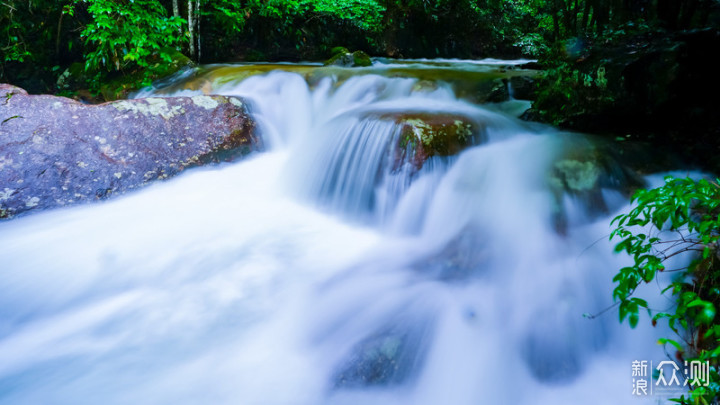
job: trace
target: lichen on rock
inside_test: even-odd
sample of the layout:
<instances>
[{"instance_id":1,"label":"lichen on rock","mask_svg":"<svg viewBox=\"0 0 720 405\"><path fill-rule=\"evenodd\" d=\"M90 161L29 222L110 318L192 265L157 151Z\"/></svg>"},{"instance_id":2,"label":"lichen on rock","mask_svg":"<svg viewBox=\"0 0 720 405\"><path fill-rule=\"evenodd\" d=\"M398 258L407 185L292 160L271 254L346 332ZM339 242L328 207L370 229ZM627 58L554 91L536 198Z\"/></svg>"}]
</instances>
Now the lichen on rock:
<instances>
[{"instance_id":1,"label":"lichen on rock","mask_svg":"<svg viewBox=\"0 0 720 405\"><path fill-rule=\"evenodd\" d=\"M600 170L594 162L590 161L582 161L567 159L556 162L554 166L558 176L553 178L553 182L566 186L570 191L579 192L591 190L596 187L600 174Z\"/></svg>"},{"instance_id":2,"label":"lichen on rock","mask_svg":"<svg viewBox=\"0 0 720 405\"><path fill-rule=\"evenodd\" d=\"M169 119L184 112L181 106L174 106L170 107L165 99L161 98L148 98L144 99L129 101L118 101L111 103L118 111L129 111L137 114L152 115L159 115L166 119Z\"/></svg>"},{"instance_id":3,"label":"lichen on rock","mask_svg":"<svg viewBox=\"0 0 720 405\"><path fill-rule=\"evenodd\" d=\"M220 104L216 100L209 96L199 95L191 97L193 103L198 106L202 107L209 110L216 108Z\"/></svg>"},{"instance_id":4,"label":"lichen on rock","mask_svg":"<svg viewBox=\"0 0 720 405\"><path fill-rule=\"evenodd\" d=\"M407 162L420 169L427 159L434 156L450 156L458 153L465 148L482 140L482 129L480 125L469 118L461 115L428 113L417 113L382 117L382 119L392 119L401 127L396 149L395 166L398 167Z\"/></svg>"},{"instance_id":5,"label":"lichen on rock","mask_svg":"<svg viewBox=\"0 0 720 405\"><path fill-rule=\"evenodd\" d=\"M190 167L215 162L233 160L262 148L262 142L242 100L231 97L215 96L155 98L116 101L97 105L84 105L70 99L45 95L33 96L16 87L0 84L0 122L5 120L0 129L0 198L2 219L40 210L108 198L142 186L154 180L171 177ZM16 116L23 118L6 120Z\"/></svg>"}]
</instances>

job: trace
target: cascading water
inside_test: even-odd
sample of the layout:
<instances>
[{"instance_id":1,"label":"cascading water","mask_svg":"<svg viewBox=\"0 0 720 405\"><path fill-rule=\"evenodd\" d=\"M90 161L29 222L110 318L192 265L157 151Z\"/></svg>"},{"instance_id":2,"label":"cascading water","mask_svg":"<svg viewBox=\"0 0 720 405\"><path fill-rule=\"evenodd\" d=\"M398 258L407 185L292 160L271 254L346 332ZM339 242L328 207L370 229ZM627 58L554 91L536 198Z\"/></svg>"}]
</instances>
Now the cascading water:
<instances>
[{"instance_id":1,"label":"cascading water","mask_svg":"<svg viewBox=\"0 0 720 405\"><path fill-rule=\"evenodd\" d=\"M310 84L299 73L277 72L217 85L212 92L248 97L270 149L243 162L200 169L107 203L40 214L0 224L0 404L308 404L633 404L631 361L662 358L655 331L642 326L631 332L611 313L590 321L582 313L596 313L610 305L611 275L624 264L607 243L609 217L625 207L621 175L571 159L591 143L583 137L525 125L504 114L458 99L450 85L423 86L420 80L361 73L344 81L327 77ZM396 118L402 114L459 115L473 128L472 145L456 156L433 156L419 166L398 158L403 131Z\"/></svg>"}]
</instances>

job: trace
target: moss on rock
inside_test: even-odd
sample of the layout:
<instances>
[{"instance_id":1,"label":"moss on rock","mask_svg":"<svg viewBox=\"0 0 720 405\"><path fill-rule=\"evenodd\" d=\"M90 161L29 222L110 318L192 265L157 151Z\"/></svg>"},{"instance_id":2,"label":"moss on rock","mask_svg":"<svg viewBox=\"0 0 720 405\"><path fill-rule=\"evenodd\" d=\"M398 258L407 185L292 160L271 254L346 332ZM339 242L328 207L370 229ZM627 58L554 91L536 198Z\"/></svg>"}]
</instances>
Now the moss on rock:
<instances>
[{"instance_id":1,"label":"moss on rock","mask_svg":"<svg viewBox=\"0 0 720 405\"><path fill-rule=\"evenodd\" d=\"M355 67L364 67L371 66L372 62L370 56L366 53L362 51L357 51L350 53L347 49L339 47L332 49L339 51L324 63L325 66Z\"/></svg>"}]
</instances>

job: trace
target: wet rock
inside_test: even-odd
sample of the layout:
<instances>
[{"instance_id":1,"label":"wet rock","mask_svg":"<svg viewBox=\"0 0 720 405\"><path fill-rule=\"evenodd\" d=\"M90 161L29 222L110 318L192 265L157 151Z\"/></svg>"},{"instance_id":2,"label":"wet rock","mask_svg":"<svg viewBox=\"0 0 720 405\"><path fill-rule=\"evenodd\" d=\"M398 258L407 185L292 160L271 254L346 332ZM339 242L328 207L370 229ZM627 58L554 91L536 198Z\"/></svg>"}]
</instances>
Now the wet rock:
<instances>
[{"instance_id":1,"label":"wet rock","mask_svg":"<svg viewBox=\"0 0 720 405\"><path fill-rule=\"evenodd\" d=\"M508 79L509 80L510 96L516 99L527 100L535 101L536 95L536 84L535 80L533 76L521 75L523 76L517 75L519 76L513 76Z\"/></svg>"},{"instance_id":2,"label":"wet rock","mask_svg":"<svg viewBox=\"0 0 720 405\"><path fill-rule=\"evenodd\" d=\"M342 54L346 54L351 52L345 47L339 46L331 49L331 54L333 55Z\"/></svg>"},{"instance_id":3,"label":"wet rock","mask_svg":"<svg viewBox=\"0 0 720 405\"><path fill-rule=\"evenodd\" d=\"M532 331L526 339L523 353L528 367L534 377L539 381L554 384L566 384L572 382L582 372L583 366L580 345L571 334L559 336L551 330ZM566 325L552 325L560 328Z\"/></svg>"},{"instance_id":4,"label":"wet rock","mask_svg":"<svg viewBox=\"0 0 720 405\"><path fill-rule=\"evenodd\" d=\"M585 138L569 134L565 137L564 148L561 154L551 167L548 177L548 185L555 198L556 209L553 215L553 224L558 234L565 235L568 219L563 204L563 200L566 196L578 203L587 218L591 219L601 215L607 215L609 208L603 195L603 189L615 190L620 192L629 198L633 191L644 184L643 179L634 171L622 163L621 159L612 151L613 145L599 139Z\"/></svg>"},{"instance_id":5,"label":"wet rock","mask_svg":"<svg viewBox=\"0 0 720 405\"><path fill-rule=\"evenodd\" d=\"M487 92L483 102L497 103L506 101L510 99L510 95L508 86L506 80L498 79L492 82L492 86L489 91L486 90ZM482 99L481 95L477 98Z\"/></svg>"},{"instance_id":6,"label":"wet rock","mask_svg":"<svg viewBox=\"0 0 720 405\"><path fill-rule=\"evenodd\" d=\"M7 218L34 211L104 199L177 174L189 167L215 162L233 160L262 147L262 143L241 99L233 97L207 96L126 100L94 105L85 105L67 98L44 95L28 95L23 89L0 83L0 217Z\"/></svg>"},{"instance_id":7,"label":"wet rock","mask_svg":"<svg viewBox=\"0 0 720 405\"><path fill-rule=\"evenodd\" d=\"M334 48L334 50L340 51L323 64L326 66L355 67L364 67L371 66L372 62L370 56L366 53L362 51L356 51L352 53L348 52L346 48Z\"/></svg>"},{"instance_id":8,"label":"wet rock","mask_svg":"<svg viewBox=\"0 0 720 405\"><path fill-rule=\"evenodd\" d=\"M425 361L427 349L429 345L431 326L431 322L415 321L419 322L400 323L386 329L366 338L354 347L350 356L341 366L333 379L335 388L359 388L375 386L398 386L411 381L418 375Z\"/></svg>"},{"instance_id":9,"label":"wet rock","mask_svg":"<svg viewBox=\"0 0 720 405\"><path fill-rule=\"evenodd\" d=\"M458 153L465 148L481 141L481 129L479 125L463 115L441 114L421 113L417 114L405 114L384 118L389 119L394 119L397 124L402 126L398 142L395 148L394 167L398 168L408 162L417 169L421 168L427 159L433 156L450 156Z\"/></svg>"}]
</instances>

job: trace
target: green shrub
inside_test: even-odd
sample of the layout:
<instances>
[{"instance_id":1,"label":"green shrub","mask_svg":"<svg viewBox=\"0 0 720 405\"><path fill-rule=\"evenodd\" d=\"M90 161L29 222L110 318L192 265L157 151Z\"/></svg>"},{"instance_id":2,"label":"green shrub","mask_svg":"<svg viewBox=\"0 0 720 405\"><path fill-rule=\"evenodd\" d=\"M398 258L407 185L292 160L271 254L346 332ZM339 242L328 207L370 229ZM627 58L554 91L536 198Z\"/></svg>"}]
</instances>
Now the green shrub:
<instances>
[{"instance_id":1,"label":"green shrub","mask_svg":"<svg viewBox=\"0 0 720 405\"><path fill-rule=\"evenodd\" d=\"M153 63L153 59L158 57L169 64L172 60L172 49L187 40L180 32L184 21L178 17L168 17L165 8L156 0L74 0L75 5L86 4L91 20L85 27L81 34L85 41L85 70L94 73L97 82L109 72L120 72L127 73L139 70L144 71L143 84L147 85L155 74L164 67L160 64Z\"/></svg>"},{"instance_id":2,"label":"green shrub","mask_svg":"<svg viewBox=\"0 0 720 405\"><path fill-rule=\"evenodd\" d=\"M709 404L720 399L720 377L718 373L720 322L716 317L716 311L720 301L720 250L717 243L720 238L720 186L717 181L685 179L666 177L664 185L655 189L637 191L632 199L637 204L629 213L617 216L612 222L616 226L609 237L621 239L614 249L618 252L624 251L633 257L633 265L621 269L612 280L617 284L612 295L619 304L620 321L627 319L633 329L638 323L641 310L647 311L653 325L663 318L677 336L660 339L659 343L665 345L669 344L677 350L677 359L708 361L710 365L710 381L705 381L707 386L691 386L688 399L683 396L673 401L686 404ZM634 296L637 288L643 283L649 283L655 280L659 272L674 274L672 281L661 293L671 298L675 305L674 311L658 312L651 309L645 299ZM688 266L677 269L666 269L664 263L668 258L689 253L693 258Z\"/></svg>"}]
</instances>

